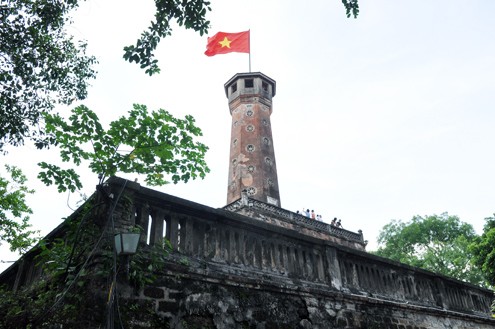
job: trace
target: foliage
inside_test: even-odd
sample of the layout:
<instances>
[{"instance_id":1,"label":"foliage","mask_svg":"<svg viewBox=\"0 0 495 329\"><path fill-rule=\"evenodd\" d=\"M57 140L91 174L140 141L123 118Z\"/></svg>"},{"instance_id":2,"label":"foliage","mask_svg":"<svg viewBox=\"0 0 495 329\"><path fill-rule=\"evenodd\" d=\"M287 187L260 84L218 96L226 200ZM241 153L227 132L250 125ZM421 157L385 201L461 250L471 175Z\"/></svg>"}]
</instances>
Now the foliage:
<instances>
[{"instance_id":1,"label":"foliage","mask_svg":"<svg viewBox=\"0 0 495 329\"><path fill-rule=\"evenodd\" d=\"M493 217L485 218L486 223L485 223L482 235L476 238L474 242L469 247L470 251L473 255L473 261L475 265L479 267L492 287L495 287L495 213ZM495 312L495 303L493 308Z\"/></svg>"},{"instance_id":2,"label":"foliage","mask_svg":"<svg viewBox=\"0 0 495 329\"><path fill-rule=\"evenodd\" d=\"M153 283L158 278L157 273L165 267L165 261L167 256L172 249L172 247L169 241L165 239L163 243L159 243L152 246L143 245L139 251L130 259L129 274L129 282L136 290L140 290L145 286Z\"/></svg>"},{"instance_id":3,"label":"foliage","mask_svg":"<svg viewBox=\"0 0 495 329\"><path fill-rule=\"evenodd\" d=\"M100 175L102 182L105 177L114 175L118 172L144 174L146 183L153 185L161 185L169 183L169 179L175 183L182 181L186 182L190 179L202 178L210 171L203 159L208 148L204 144L194 141L194 137L203 136L200 128L196 127L194 117L187 115L184 120L176 118L163 109L149 113L146 106L136 104L127 117L122 117L110 123L110 128L105 130L94 112L83 106L76 107L67 121L58 115L46 115L46 129L51 136L55 144L59 146L61 158L65 163L70 161L79 166L83 160L89 161L89 166L92 171ZM81 188L82 184L77 173L72 169L66 170L54 165L42 161L39 166L44 170L37 176L47 185L55 184L61 192L67 190L73 191L77 188ZM168 174L171 178L165 178L164 174Z\"/></svg>"},{"instance_id":4,"label":"foliage","mask_svg":"<svg viewBox=\"0 0 495 329\"><path fill-rule=\"evenodd\" d=\"M348 18L352 15L356 19L359 13L359 7L358 0L342 0L342 2L344 6L346 9L346 14Z\"/></svg>"},{"instance_id":5,"label":"foliage","mask_svg":"<svg viewBox=\"0 0 495 329\"><path fill-rule=\"evenodd\" d=\"M84 99L87 94L88 79L96 77L92 67L96 59L85 55L86 45L82 43L76 43L65 31L65 25L70 22L69 12L78 6L78 1L74 0L64 2L44 0L3 1L0 10L0 79L0 151L5 144L22 145L26 137L34 139L38 147L46 146L41 121L43 113L51 111L56 103L70 104L77 99Z\"/></svg>"},{"instance_id":6,"label":"foliage","mask_svg":"<svg viewBox=\"0 0 495 329\"><path fill-rule=\"evenodd\" d=\"M90 309L96 305L94 301L95 296L88 294L89 286L95 282L95 273L87 270L88 260L93 260L92 266L99 262L110 264L111 257L107 256L103 247L97 262L91 251L98 242L102 233L93 218L97 206L91 207L89 201L80 212L65 220L64 238L56 237L40 241L36 248L35 265L34 273L42 273L41 277L37 277L34 281L15 292L10 292L6 289L0 292L2 296L0 307L3 311L0 315L0 328L22 328L41 327L53 325L73 327L88 327L80 312L90 312L96 317L97 310Z\"/></svg>"},{"instance_id":7,"label":"foliage","mask_svg":"<svg viewBox=\"0 0 495 329\"><path fill-rule=\"evenodd\" d=\"M25 252L37 239L33 235L37 232L29 230L31 226L29 223L29 214L32 214L32 210L26 203L26 196L35 192L26 186L27 178L18 167L5 165L6 171L10 175L10 179L0 177L0 241L4 241L8 243L11 251Z\"/></svg>"},{"instance_id":8,"label":"foliage","mask_svg":"<svg viewBox=\"0 0 495 329\"><path fill-rule=\"evenodd\" d=\"M43 279L33 284L30 290L24 289L14 292L6 287L0 287L0 328L7 328L11 329L22 328L33 328L32 323L33 318L38 315L39 310L43 309L47 300L44 295L50 293L50 290Z\"/></svg>"},{"instance_id":9,"label":"foliage","mask_svg":"<svg viewBox=\"0 0 495 329\"><path fill-rule=\"evenodd\" d=\"M405 222L394 220L383 227L378 237L379 247L376 254L393 260L439 273L478 285L487 285L478 267L471 265L471 259L473 255L468 249L469 244L473 242L477 236L471 225L460 221L457 216L450 216L446 213L422 217L417 215L410 222Z\"/></svg>"},{"instance_id":10,"label":"foliage","mask_svg":"<svg viewBox=\"0 0 495 329\"><path fill-rule=\"evenodd\" d=\"M115 291L117 277L127 281L137 290L154 281L160 270L164 268L166 259L171 247L168 241L152 246L141 244L136 254L131 257L129 269L126 271L128 258L124 257L116 258L113 245L113 234L108 234L112 226L113 216L103 205L114 207L104 202L95 203L105 196L102 194L92 198L72 216L66 219L59 235L40 242L36 251L36 268L33 272L42 272L42 276L14 293L5 288L0 290L0 328L60 327L77 328L91 327L96 323L103 323L109 312L105 307L109 300L108 290ZM129 317L134 310L130 307L123 309L122 317ZM123 198L116 198L113 202L123 203Z\"/></svg>"},{"instance_id":11,"label":"foliage","mask_svg":"<svg viewBox=\"0 0 495 329\"><path fill-rule=\"evenodd\" d=\"M171 0L155 0L156 11L155 14L155 19L148 28L137 41L135 45L124 47L124 59L130 62L136 62L147 74L152 75L160 72L158 65L154 55L154 51L161 39L171 35L172 34L171 21L175 20L179 26L183 26L187 29L192 29L202 35L207 33L210 23L206 18L207 11L211 11L210 2L202 0L191 0L187 1Z\"/></svg>"}]
</instances>

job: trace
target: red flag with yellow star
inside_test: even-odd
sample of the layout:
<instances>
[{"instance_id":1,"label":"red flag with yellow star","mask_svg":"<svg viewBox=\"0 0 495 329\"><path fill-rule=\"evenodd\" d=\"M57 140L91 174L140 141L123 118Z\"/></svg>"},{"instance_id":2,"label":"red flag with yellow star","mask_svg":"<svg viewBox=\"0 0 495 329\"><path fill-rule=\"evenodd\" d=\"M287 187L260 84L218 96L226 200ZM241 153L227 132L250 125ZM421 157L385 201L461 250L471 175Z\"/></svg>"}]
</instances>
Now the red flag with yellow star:
<instances>
[{"instance_id":1,"label":"red flag with yellow star","mask_svg":"<svg viewBox=\"0 0 495 329\"><path fill-rule=\"evenodd\" d=\"M213 36L208 38L207 44L207 48L204 54L208 56L213 56L219 54L224 54L232 52L250 53L250 31L243 31L245 32L234 33L218 32Z\"/></svg>"}]
</instances>

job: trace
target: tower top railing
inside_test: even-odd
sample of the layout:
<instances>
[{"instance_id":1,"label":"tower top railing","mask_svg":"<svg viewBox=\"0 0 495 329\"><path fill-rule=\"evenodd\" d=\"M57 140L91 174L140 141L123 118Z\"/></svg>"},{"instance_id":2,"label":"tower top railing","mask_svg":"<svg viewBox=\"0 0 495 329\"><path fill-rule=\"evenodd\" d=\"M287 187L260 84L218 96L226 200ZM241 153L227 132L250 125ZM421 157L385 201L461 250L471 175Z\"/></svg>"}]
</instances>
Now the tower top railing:
<instances>
[{"instance_id":1,"label":"tower top railing","mask_svg":"<svg viewBox=\"0 0 495 329\"><path fill-rule=\"evenodd\" d=\"M354 232L337 227L315 219L309 218L303 215L257 200L250 198L247 194L243 192L241 198L222 208L233 212L239 212L243 209L257 210L262 212L267 215L271 215L275 216L279 219L310 228L315 229L329 233L334 236L344 238L363 245L367 244L364 240L362 231Z\"/></svg>"}]
</instances>

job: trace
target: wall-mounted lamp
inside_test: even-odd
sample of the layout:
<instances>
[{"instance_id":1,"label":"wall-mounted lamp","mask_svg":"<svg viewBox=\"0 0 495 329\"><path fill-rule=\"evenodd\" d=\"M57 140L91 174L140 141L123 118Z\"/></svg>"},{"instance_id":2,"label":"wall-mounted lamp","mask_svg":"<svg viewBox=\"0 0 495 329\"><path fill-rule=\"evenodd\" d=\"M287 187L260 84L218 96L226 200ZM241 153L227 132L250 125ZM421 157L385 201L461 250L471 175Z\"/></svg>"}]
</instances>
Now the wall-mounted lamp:
<instances>
[{"instance_id":1,"label":"wall-mounted lamp","mask_svg":"<svg viewBox=\"0 0 495 329\"><path fill-rule=\"evenodd\" d=\"M125 233L121 233L115 234L114 238L115 244L115 248L117 255L132 255L136 253L138 245L140 238L140 233L123 232Z\"/></svg>"}]
</instances>

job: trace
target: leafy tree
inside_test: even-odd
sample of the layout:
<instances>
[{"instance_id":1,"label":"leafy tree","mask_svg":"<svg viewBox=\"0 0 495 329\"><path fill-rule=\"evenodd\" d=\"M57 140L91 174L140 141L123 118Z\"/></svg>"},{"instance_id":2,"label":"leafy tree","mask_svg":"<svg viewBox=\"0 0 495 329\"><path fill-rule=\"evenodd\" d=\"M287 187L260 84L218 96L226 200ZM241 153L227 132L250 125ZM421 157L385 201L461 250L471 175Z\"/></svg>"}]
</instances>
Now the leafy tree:
<instances>
[{"instance_id":1,"label":"leafy tree","mask_svg":"<svg viewBox=\"0 0 495 329\"><path fill-rule=\"evenodd\" d=\"M5 167L7 172L11 178L6 178L0 177L0 241L8 242L11 251L23 252L37 240L33 237L34 231L29 230L29 215L33 212L26 204L26 199L27 194L31 194L35 192L26 186L27 179L20 169L6 165Z\"/></svg>"},{"instance_id":2,"label":"leafy tree","mask_svg":"<svg viewBox=\"0 0 495 329\"><path fill-rule=\"evenodd\" d=\"M18 0L2 2L0 9L0 65L0 151L5 144L20 145L24 143L24 138L34 139L38 147L44 146L42 123L39 123L43 113L51 111L57 102L68 104L85 98L87 94L87 80L96 76L92 66L95 62L94 57L85 55L86 46L83 42L78 44L65 33L64 27L69 21L69 12L77 6L78 1Z\"/></svg>"},{"instance_id":3,"label":"leafy tree","mask_svg":"<svg viewBox=\"0 0 495 329\"><path fill-rule=\"evenodd\" d=\"M146 183L153 185L161 185L169 183L169 179L175 183L199 177L203 178L210 171L203 159L208 148L204 144L194 141L194 137L203 136L200 128L196 127L194 117L187 115L184 120L176 118L166 111L162 109L148 113L147 106L135 104L128 117L122 117L110 123L110 128L106 131L100 123L96 114L83 105L74 109L67 122L61 116L48 114L45 117L47 133L51 135L52 143L59 146L61 159L65 162L72 161L75 165L79 166L83 160L89 161L89 168L100 177L100 182L118 172L144 174ZM40 162L40 167L44 170L37 176L47 185L55 184L60 192L67 190L73 191L82 187L79 176L74 169L63 169L56 165ZM163 174L167 174L171 177L167 179Z\"/></svg>"},{"instance_id":4,"label":"leafy tree","mask_svg":"<svg viewBox=\"0 0 495 329\"><path fill-rule=\"evenodd\" d=\"M472 265L471 260L474 254L467 248L477 237L471 225L460 221L457 216L450 216L446 213L442 214L422 217L417 215L410 222L405 222L394 220L383 227L378 237L379 247L375 254L400 262L439 273L478 285L487 285L479 268Z\"/></svg>"},{"instance_id":5,"label":"leafy tree","mask_svg":"<svg viewBox=\"0 0 495 329\"><path fill-rule=\"evenodd\" d=\"M486 221L482 235L476 238L474 242L470 246L470 251L473 255L473 261L476 266L480 267L483 273L492 287L495 287L495 217L489 217L484 219ZM495 310L495 303L494 305L494 312Z\"/></svg>"}]
</instances>

